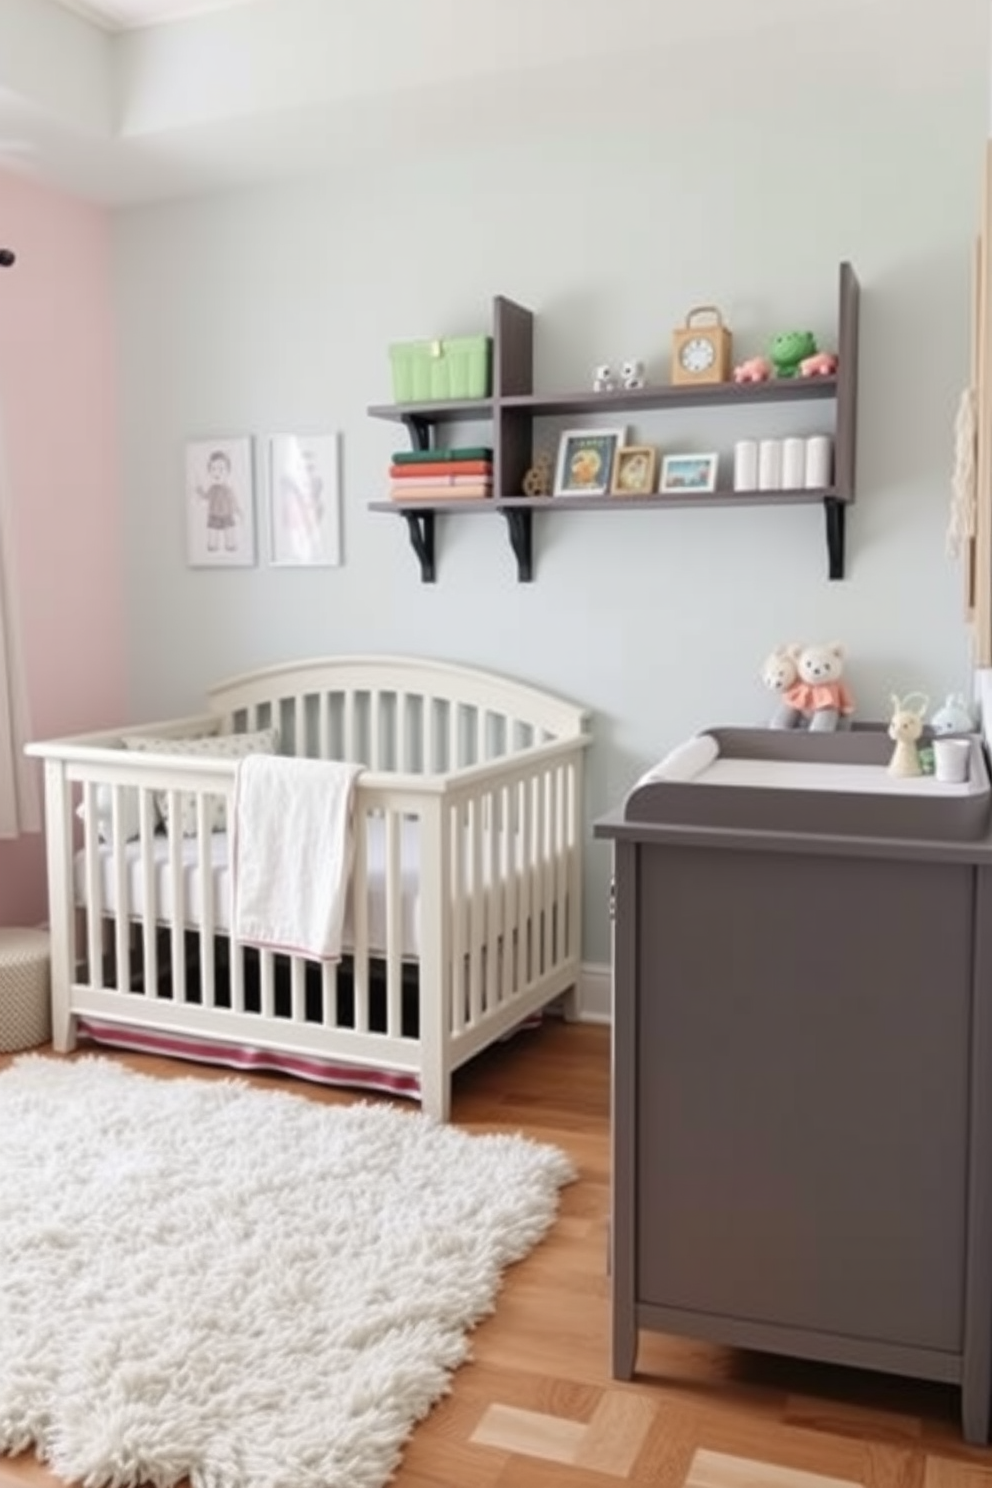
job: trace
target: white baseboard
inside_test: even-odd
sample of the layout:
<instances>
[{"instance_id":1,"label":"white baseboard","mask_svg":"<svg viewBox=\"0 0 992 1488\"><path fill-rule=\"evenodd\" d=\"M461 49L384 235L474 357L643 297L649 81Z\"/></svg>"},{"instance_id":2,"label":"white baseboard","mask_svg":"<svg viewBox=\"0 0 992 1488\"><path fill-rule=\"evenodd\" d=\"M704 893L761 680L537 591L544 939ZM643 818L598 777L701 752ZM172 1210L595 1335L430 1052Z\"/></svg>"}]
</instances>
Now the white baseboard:
<instances>
[{"instance_id":1,"label":"white baseboard","mask_svg":"<svg viewBox=\"0 0 992 1488\"><path fill-rule=\"evenodd\" d=\"M612 1020L612 974L609 965L586 964L582 967L578 990L578 1021L601 1024L610 1024Z\"/></svg>"}]
</instances>

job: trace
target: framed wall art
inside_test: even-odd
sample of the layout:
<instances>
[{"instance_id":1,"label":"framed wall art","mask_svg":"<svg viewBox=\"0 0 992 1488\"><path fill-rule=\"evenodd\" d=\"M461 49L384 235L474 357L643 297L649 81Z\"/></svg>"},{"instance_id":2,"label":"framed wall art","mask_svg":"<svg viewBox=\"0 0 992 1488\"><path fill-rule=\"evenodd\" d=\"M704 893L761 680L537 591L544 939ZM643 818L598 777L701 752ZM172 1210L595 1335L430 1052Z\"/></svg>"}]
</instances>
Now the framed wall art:
<instances>
[{"instance_id":1,"label":"framed wall art","mask_svg":"<svg viewBox=\"0 0 992 1488\"><path fill-rule=\"evenodd\" d=\"M716 488L719 458L717 453L695 454L668 454L663 458L660 491L664 494L677 494L712 493Z\"/></svg>"},{"instance_id":2,"label":"framed wall art","mask_svg":"<svg viewBox=\"0 0 992 1488\"><path fill-rule=\"evenodd\" d=\"M254 565L256 558L255 517L251 437L187 442L185 456L185 490L188 564L197 567L241 567Z\"/></svg>"},{"instance_id":3,"label":"framed wall art","mask_svg":"<svg viewBox=\"0 0 992 1488\"><path fill-rule=\"evenodd\" d=\"M341 564L340 467L338 434L307 435L280 434L270 437L268 448L268 526L269 562L276 566L336 566Z\"/></svg>"},{"instance_id":4,"label":"framed wall art","mask_svg":"<svg viewBox=\"0 0 992 1488\"><path fill-rule=\"evenodd\" d=\"M611 489L611 493L618 496L635 495L649 495L654 493L656 484L658 467L658 450L650 446L628 446L618 450L614 467Z\"/></svg>"},{"instance_id":5,"label":"framed wall art","mask_svg":"<svg viewBox=\"0 0 992 1488\"><path fill-rule=\"evenodd\" d=\"M617 451L624 444L627 432L625 428L566 429L560 437L554 484L554 495L579 496L604 496L609 494Z\"/></svg>"}]
</instances>

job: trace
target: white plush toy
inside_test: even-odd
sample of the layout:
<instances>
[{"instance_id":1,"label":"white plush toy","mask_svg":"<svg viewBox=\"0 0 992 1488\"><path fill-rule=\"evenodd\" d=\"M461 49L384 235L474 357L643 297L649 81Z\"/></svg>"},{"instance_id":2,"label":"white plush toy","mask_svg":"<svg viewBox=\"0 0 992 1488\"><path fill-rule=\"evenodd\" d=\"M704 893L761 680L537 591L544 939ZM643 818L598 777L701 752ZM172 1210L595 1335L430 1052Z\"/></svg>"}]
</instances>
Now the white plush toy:
<instances>
[{"instance_id":1,"label":"white plush toy","mask_svg":"<svg viewBox=\"0 0 992 1488\"><path fill-rule=\"evenodd\" d=\"M615 391L617 387L616 378L609 364L601 364L594 369L593 390L597 392L606 392Z\"/></svg>"},{"instance_id":2,"label":"white plush toy","mask_svg":"<svg viewBox=\"0 0 992 1488\"><path fill-rule=\"evenodd\" d=\"M645 363L641 360L630 360L623 362L621 369L622 388L630 390L643 388L645 384Z\"/></svg>"},{"instance_id":3,"label":"white plush toy","mask_svg":"<svg viewBox=\"0 0 992 1488\"><path fill-rule=\"evenodd\" d=\"M802 648L796 646L779 646L766 658L761 674L763 683L769 690L782 694L797 681L798 675L795 659L795 653Z\"/></svg>"},{"instance_id":4,"label":"white plush toy","mask_svg":"<svg viewBox=\"0 0 992 1488\"><path fill-rule=\"evenodd\" d=\"M806 725L812 731L833 731L854 712L854 699L843 680L844 648L837 642L824 645L800 645L789 647L787 654L794 664L797 674L793 682L781 689L781 701L771 721L772 728L794 728Z\"/></svg>"},{"instance_id":5,"label":"white plush toy","mask_svg":"<svg viewBox=\"0 0 992 1488\"><path fill-rule=\"evenodd\" d=\"M911 694L903 699L893 694L891 700L893 712L887 731L895 746L888 768L889 773L898 778L912 778L923 774L917 742L922 734L928 701L923 694ZM915 700L916 706L911 706Z\"/></svg>"},{"instance_id":6,"label":"white plush toy","mask_svg":"<svg viewBox=\"0 0 992 1488\"><path fill-rule=\"evenodd\" d=\"M934 734L939 735L973 732L975 725L974 718L963 695L959 693L948 694L943 704L934 714L931 720L931 728Z\"/></svg>"}]
</instances>

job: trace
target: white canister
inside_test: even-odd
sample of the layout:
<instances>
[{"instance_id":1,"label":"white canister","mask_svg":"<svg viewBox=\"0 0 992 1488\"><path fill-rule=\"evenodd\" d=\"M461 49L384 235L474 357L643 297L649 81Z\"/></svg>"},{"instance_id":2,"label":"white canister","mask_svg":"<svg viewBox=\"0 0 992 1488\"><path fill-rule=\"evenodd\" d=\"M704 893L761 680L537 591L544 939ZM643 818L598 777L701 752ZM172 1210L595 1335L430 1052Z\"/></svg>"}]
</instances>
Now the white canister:
<instances>
[{"instance_id":1,"label":"white canister","mask_svg":"<svg viewBox=\"0 0 992 1488\"><path fill-rule=\"evenodd\" d=\"M806 439L805 474L805 488L810 489L822 489L831 487L832 477L832 441L829 435L817 435Z\"/></svg>"},{"instance_id":2,"label":"white canister","mask_svg":"<svg viewBox=\"0 0 992 1488\"><path fill-rule=\"evenodd\" d=\"M734 447L734 474L733 479L735 491L750 491L758 489L759 465L759 456L758 441L751 439L738 441Z\"/></svg>"},{"instance_id":3,"label":"white canister","mask_svg":"<svg viewBox=\"0 0 992 1488\"><path fill-rule=\"evenodd\" d=\"M798 437L789 437L783 441L782 470L782 489L787 490L798 490L804 487L806 476L806 440Z\"/></svg>"},{"instance_id":4,"label":"white canister","mask_svg":"<svg viewBox=\"0 0 992 1488\"><path fill-rule=\"evenodd\" d=\"M971 743L968 739L940 737L933 740L933 749L936 780L941 782L962 784L968 781L971 751Z\"/></svg>"},{"instance_id":5,"label":"white canister","mask_svg":"<svg viewBox=\"0 0 992 1488\"><path fill-rule=\"evenodd\" d=\"M779 491L782 487L782 473L783 451L782 441L778 439L764 439L759 442L758 463L758 489L763 490Z\"/></svg>"}]
</instances>

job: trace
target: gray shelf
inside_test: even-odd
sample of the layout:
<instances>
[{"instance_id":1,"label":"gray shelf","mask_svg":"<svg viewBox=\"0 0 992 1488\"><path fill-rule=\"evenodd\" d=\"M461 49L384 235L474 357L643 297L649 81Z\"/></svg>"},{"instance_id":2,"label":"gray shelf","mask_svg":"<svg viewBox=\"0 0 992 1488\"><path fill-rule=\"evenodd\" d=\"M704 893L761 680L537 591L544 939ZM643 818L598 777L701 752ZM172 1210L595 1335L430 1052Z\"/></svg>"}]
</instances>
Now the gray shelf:
<instances>
[{"instance_id":1,"label":"gray shelf","mask_svg":"<svg viewBox=\"0 0 992 1488\"><path fill-rule=\"evenodd\" d=\"M835 376L693 386L658 385L600 394L588 390L546 394L533 392L533 313L500 295L493 302L493 397L485 399L370 406L369 416L404 424L414 449L427 450L434 445L438 426L487 420L492 422L495 491L509 493L482 500L447 499L370 501L369 510L397 514L406 521L424 582L436 581L435 520L437 513L500 514L506 522L520 582L533 580L533 516L540 512L651 510L770 505L823 504L829 579L845 577L846 509L855 497L859 284L850 263L840 264L838 326L839 371ZM666 411L681 408L712 408L834 401L834 486L815 490L757 491L627 497L563 497L534 498L518 495L533 455L533 423L538 417Z\"/></svg>"}]
</instances>

